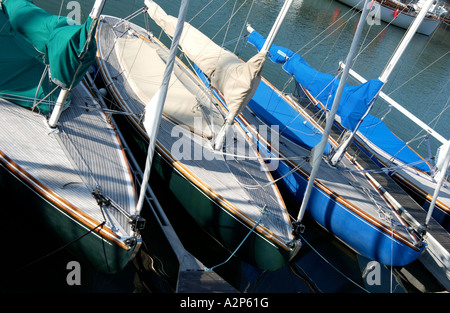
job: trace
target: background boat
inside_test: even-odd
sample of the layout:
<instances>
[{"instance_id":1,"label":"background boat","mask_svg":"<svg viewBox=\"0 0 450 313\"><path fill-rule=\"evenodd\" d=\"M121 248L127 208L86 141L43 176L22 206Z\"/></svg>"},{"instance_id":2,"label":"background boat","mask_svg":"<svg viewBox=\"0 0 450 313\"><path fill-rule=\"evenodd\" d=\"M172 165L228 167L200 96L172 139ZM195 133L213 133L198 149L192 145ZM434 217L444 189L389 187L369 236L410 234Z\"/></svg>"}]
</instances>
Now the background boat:
<instances>
[{"instance_id":1,"label":"background boat","mask_svg":"<svg viewBox=\"0 0 450 313\"><path fill-rule=\"evenodd\" d=\"M417 4L412 1L412 4L406 4L399 1L385 0L376 0L373 5L373 14L368 18L372 18L372 23L375 23L377 19L404 29L408 28L414 20L420 10L423 1L414 1L419 3ZM429 35L433 33L441 21L441 15L446 13L439 9L439 5L433 5L424 21L417 31L419 34ZM360 0L337 0L355 9L362 10L364 1Z\"/></svg>"}]
</instances>

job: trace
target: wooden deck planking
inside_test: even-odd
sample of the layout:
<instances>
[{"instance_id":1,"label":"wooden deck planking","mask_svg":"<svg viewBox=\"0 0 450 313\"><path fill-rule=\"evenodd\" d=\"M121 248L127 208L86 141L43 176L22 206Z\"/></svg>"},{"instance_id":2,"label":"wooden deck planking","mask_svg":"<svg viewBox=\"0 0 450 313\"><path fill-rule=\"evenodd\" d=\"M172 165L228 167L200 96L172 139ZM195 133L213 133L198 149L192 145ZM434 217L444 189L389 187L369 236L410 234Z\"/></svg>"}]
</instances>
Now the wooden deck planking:
<instances>
[{"instance_id":1,"label":"wooden deck planking","mask_svg":"<svg viewBox=\"0 0 450 313\"><path fill-rule=\"evenodd\" d=\"M263 192L257 192L249 188L243 188L244 178L236 175L238 171L230 172L230 167L241 167L236 160L229 160L223 161L226 157L208 163L204 158L197 160L193 158L177 160L207 186L234 205L244 214L252 218L255 222L259 221L261 215L262 203L267 203L271 212L264 217L264 225L270 229L273 226L277 228L271 230L286 241L291 240L290 228L287 213L283 204L278 201L277 187L274 185L266 187ZM112 32L107 17L101 27L109 27L108 31L102 32L99 45L103 47L104 51L111 51L111 53L104 52L105 65L114 81L114 86L118 91L131 112L137 116L143 112L144 106L125 77L124 73L117 70L121 66L114 51L113 45L115 41L113 33L126 36L130 35L117 28ZM171 133L174 124L163 117L157 140L170 152L173 145L178 138L172 138ZM262 177L258 161L253 160L252 173L257 179L259 184L267 184L271 179L265 173ZM203 151L207 139L195 135L197 147L191 146L192 156L194 151ZM239 131L240 140L244 140L243 132ZM193 138L194 134L190 133L185 138ZM248 154L249 150L239 152ZM199 82L195 82L196 85L201 86ZM233 149L232 154L237 154ZM211 145L207 142L206 147ZM254 171L257 167L258 172ZM194 145L191 141L189 144Z\"/></svg>"},{"instance_id":2,"label":"wooden deck planking","mask_svg":"<svg viewBox=\"0 0 450 313\"><path fill-rule=\"evenodd\" d=\"M0 150L36 179L49 189L81 211L99 221L103 221L104 217L99 206L91 193L95 187L94 182L105 185L104 194L109 196L118 203L124 205L125 210L131 210L131 204L134 200L131 177L127 177L127 165L122 159L121 153L112 129L107 124L104 116L99 107L93 108L91 114L84 108L80 108L84 101L89 101L92 107L92 99L82 85L75 88L71 105L62 113L60 121L60 132L52 132L46 123L44 116L1 99L0 112L0 122L2 126L0 130ZM120 228L124 231L123 235L129 235L129 227L122 215L113 212L114 217L109 226L120 223Z\"/></svg>"}]
</instances>

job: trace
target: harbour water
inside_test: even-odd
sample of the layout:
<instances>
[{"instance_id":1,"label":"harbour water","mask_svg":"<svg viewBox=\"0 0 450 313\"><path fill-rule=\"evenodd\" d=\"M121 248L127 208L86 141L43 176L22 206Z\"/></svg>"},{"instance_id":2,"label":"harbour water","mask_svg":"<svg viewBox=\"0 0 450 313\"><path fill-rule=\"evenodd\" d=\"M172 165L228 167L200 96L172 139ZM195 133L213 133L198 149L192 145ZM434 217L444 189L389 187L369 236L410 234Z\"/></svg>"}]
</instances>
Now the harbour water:
<instances>
[{"instance_id":1,"label":"harbour water","mask_svg":"<svg viewBox=\"0 0 450 313\"><path fill-rule=\"evenodd\" d=\"M149 212L145 213L147 221L142 252L123 272L113 275L100 274L62 248L51 233L45 234L32 220L33 208L24 208L12 214L0 209L4 222L9 220L6 239L11 251L1 262L2 292L122 292L162 293L172 292L177 274L176 259L161 231ZM259 270L234 258L214 270L240 292L295 293L332 293L401 292L443 291L440 287L418 262L404 268L380 268L378 280L374 283L362 274L369 260L364 260L313 222L307 219L303 241L304 245L292 265L273 272ZM449 107L450 29L443 23L431 36L415 35L411 44L383 91L447 138L450 133L449 112L444 110ZM360 15L336 0L295 0L275 42L303 55L310 64L322 72L336 73L338 62L344 60L351 42ZM191 0L187 19L218 43L222 43L245 60L257 51L252 45L234 40L246 32L243 26L246 22L262 34L267 34L283 2L279 0L229 1ZM164 196L164 190L154 181L153 188L186 249L207 266L212 267L225 261L229 255L219 244L205 234L174 200ZM405 31L381 22L381 25L366 25L363 48L354 69L368 80L379 76ZM81 7L81 20L86 19L94 0L65 1L55 0L35 0L36 4L54 14L69 15L73 10L74 1ZM416 137L420 130L416 126L392 110L384 120L399 137L408 141ZM143 6L143 0L111 0L106 2L103 13L125 18ZM268 61L262 75L281 90L292 91L286 83L290 78L279 66ZM69 270L65 267L72 260L81 262L82 280L80 285L69 285L66 280ZM160 30L142 14L131 21L139 25L146 26L158 36ZM156 1L171 15L177 16L179 1ZM412 142L411 146L423 155L428 156L427 143L420 139ZM387 110L387 105L379 99L373 113L382 116ZM413 274L421 281L415 286L400 278ZM431 148L433 154L439 145L432 139ZM239 9L228 25L227 23L232 11ZM252 14L247 15L251 6Z\"/></svg>"}]
</instances>

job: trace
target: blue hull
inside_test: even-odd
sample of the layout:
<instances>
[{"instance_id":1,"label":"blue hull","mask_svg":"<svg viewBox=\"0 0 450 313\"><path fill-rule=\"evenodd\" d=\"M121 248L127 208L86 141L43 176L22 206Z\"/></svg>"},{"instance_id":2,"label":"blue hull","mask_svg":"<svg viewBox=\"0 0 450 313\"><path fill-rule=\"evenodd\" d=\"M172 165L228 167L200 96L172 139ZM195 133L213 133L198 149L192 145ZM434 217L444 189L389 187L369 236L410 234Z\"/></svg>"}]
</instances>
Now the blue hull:
<instances>
[{"instance_id":1,"label":"blue hull","mask_svg":"<svg viewBox=\"0 0 450 313\"><path fill-rule=\"evenodd\" d=\"M327 193L316 186L313 187L307 211L313 219L326 229L361 255L386 265L401 266L406 265L416 260L422 251L393 238L390 234L371 223L350 208L341 203L334 196ZM285 177L281 180L280 190L288 197L290 201L300 207L304 193L308 181L307 177L297 171ZM287 174L292 170L292 166L283 161L280 161L277 171L273 174L275 178L282 177Z\"/></svg>"},{"instance_id":2,"label":"blue hull","mask_svg":"<svg viewBox=\"0 0 450 313\"><path fill-rule=\"evenodd\" d=\"M395 238L389 233L365 219L359 214L358 209L348 206L335 196L315 185L313 188L307 210L311 217L326 229L358 253L370 259L375 260L385 265L404 266L416 260L424 248L418 248ZM248 105L256 115L269 125L280 125L280 133L287 124L292 130L294 126L289 119L295 118L295 125L302 125L302 131L309 131L308 142L302 141L300 145L306 147L310 145L314 146L314 141L320 140L321 134L314 131L313 127L297 114L293 115L293 108L281 97L276 98L276 112L284 112L272 115L275 110L267 111L258 103L257 99L266 99L261 92L271 87L262 80L255 95ZM280 160L279 165L272 174L276 179L282 177L279 188L290 201L300 207L307 184L309 175L298 170L290 174L295 164L291 164L284 160ZM258 145L262 154L268 151L267 146L258 140L256 136L252 136ZM283 136L297 142L295 132L290 130L287 132L283 132ZM204 84L209 85L209 81L199 69L195 68L197 74ZM213 93L222 104L226 105L220 95L213 88ZM249 133L250 131L238 116L237 120Z\"/></svg>"}]
</instances>

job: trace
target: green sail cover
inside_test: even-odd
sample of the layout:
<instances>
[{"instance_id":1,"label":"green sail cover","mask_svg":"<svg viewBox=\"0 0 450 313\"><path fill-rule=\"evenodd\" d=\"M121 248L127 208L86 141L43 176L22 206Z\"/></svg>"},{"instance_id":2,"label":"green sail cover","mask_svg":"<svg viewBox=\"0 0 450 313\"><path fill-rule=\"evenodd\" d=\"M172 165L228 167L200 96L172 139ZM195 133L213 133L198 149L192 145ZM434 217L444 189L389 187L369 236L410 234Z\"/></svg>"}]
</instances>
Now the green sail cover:
<instances>
[{"instance_id":1,"label":"green sail cover","mask_svg":"<svg viewBox=\"0 0 450 313\"><path fill-rule=\"evenodd\" d=\"M89 16L84 24L78 25L69 18L50 14L33 4L32 0L1 0L2 8L0 14L0 66L0 96L9 99L13 102L28 107L33 107L35 97L38 100L46 99L36 107L42 114L48 114L51 110L50 100L55 101L61 87L66 89L74 87L80 82L91 65L95 62L96 46L95 39L89 37L91 27L97 26ZM47 64L49 69L48 73L44 74Z\"/></svg>"}]
</instances>

